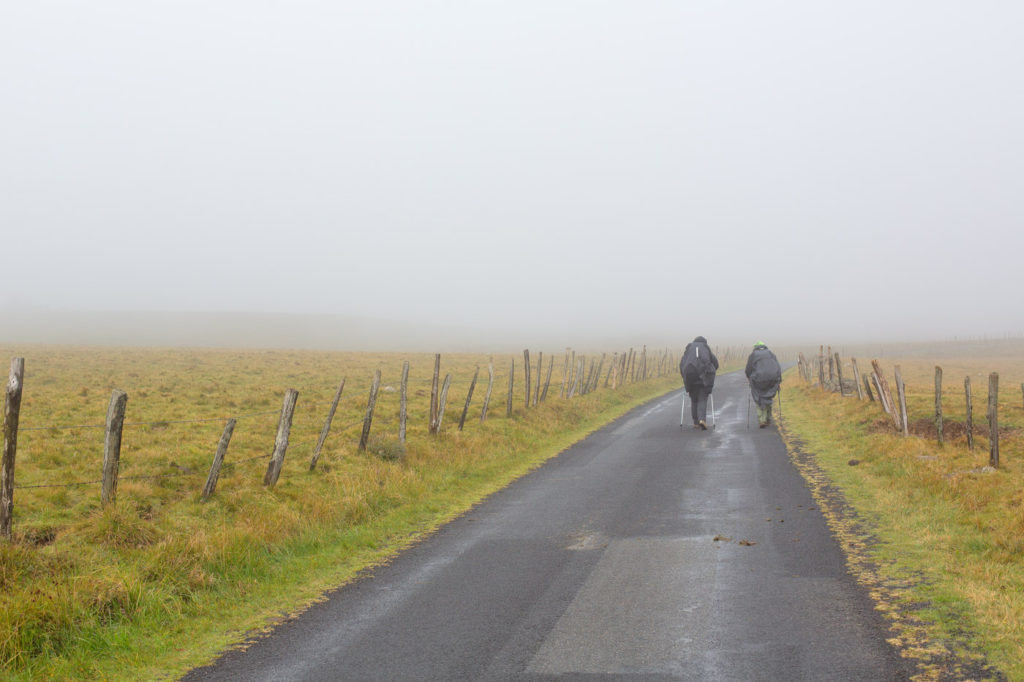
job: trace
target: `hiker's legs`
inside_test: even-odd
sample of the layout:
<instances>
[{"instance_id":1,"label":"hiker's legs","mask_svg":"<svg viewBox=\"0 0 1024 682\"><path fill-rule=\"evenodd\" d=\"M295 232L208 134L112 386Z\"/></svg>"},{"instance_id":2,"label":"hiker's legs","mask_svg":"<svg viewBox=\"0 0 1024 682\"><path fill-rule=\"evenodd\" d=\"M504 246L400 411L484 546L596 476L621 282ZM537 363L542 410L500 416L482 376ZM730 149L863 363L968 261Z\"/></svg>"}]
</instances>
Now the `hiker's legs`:
<instances>
[{"instance_id":1,"label":"hiker's legs","mask_svg":"<svg viewBox=\"0 0 1024 682\"><path fill-rule=\"evenodd\" d=\"M694 400L695 413L694 416L696 422L706 421L708 394L707 388L701 387L695 391Z\"/></svg>"}]
</instances>

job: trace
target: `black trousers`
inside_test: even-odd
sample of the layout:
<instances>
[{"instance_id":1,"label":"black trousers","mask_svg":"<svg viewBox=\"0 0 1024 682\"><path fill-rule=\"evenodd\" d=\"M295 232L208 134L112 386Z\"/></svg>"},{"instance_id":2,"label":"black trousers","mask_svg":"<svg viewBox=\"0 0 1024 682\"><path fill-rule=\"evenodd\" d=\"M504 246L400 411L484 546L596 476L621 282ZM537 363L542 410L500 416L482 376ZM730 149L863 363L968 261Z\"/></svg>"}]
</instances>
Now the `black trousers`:
<instances>
[{"instance_id":1,"label":"black trousers","mask_svg":"<svg viewBox=\"0 0 1024 682\"><path fill-rule=\"evenodd\" d=\"M708 398L711 392L708 388L701 384L693 385L688 391L691 401L691 414L694 425L701 421L706 421Z\"/></svg>"}]
</instances>

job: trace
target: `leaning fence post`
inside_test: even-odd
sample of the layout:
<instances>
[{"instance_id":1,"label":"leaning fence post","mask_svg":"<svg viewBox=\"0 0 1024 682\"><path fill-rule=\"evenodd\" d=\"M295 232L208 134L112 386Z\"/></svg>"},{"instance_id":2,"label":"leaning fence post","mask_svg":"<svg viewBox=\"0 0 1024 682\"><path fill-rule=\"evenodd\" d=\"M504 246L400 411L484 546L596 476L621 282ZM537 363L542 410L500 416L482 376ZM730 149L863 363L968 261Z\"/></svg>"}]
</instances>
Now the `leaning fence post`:
<instances>
[{"instance_id":1,"label":"leaning fence post","mask_svg":"<svg viewBox=\"0 0 1024 682\"><path fill-rule=\"evenodd\" d=\"M998 373L992 372L989 377L988 420L989 426L990 456L989 465L994 468L998 468L999 464L999 445L998 422Z\"/></svg>"},{"instance_id":2,"label":"leaning fence post","mask_svg":"<svg viewBox=\"0 0 1024 682\"><path fill-rule=\"evenodd\" d=\"M490 398L491 396L494 380L494 375L493 358L489 359L488 369L489 379L487 388L482 406L480 419L481 423L485 423Z\"/></svg>"},{"instance_id":3,"label":"leaning fence post","mask_svg":"<svg viewBox=\"0 0 1024 682\"><path fill-rule=\"evenodd\" d=\"M971 383L970 376L966 375L964 382L966 406L965 432L969 450L973 451L974 447L973 428L973 420L972 397Z\"/></svg>"},{"instance_id":4,"label":"leaning fence post","mask_svg":"<svg viewBox=\"0 0 1024 682\"><path fill-rule=\"evenodd\" d=\"M447 396L451 381L451 374L447 373L444 379L439 401L439 409L437 423L437 432L440 433L440 432L447 403Z\"/></svg>"},{"instance_id":5,"label":"leaning fence post","mask_svg":"<svg viewBox=\"0 0 1024 682\"><path fill-rule=\"evenodd\" d=\"M844 384L843 377L842 365L839 352L835 352L834 355L835 359L836 371L836 375L838 379L840 393L842 397L845 397L845 388Z\"/></svg>"},{"instance_id":6,"label":"leaning fence post","mask_svg":"<svg viewBox=\"0 0 1024 682\"><path fill-rule=\"evenodd\" d=\"M275 485L279 478L288 444L291 425L298 394L297 390L288 388L284 395L275 442L274 450L263 480L264 484L271 487Z\"/></svg>"},{"instance_id":7,"label":"leaning fence post","mask_svg":"<svg viewBox=\"0 0 1024 682\"><path fill-rule=\"evenodd\" d=\"M871 387L869 377L866 373L865 375L862 375L862 380L864 387L866 393L868 397L870 402L874 402L875 400Z\"/></svg>"},{"instance_id":8,"label":"leaning fence post","mask_svg":"<svg viewBox=\"0 0 1024 682\"><path fill-rule=\"evenodd\" d=\"M909 428L906 404L906 392L899 365L895 366L895 378L897 386L899 405L899 413L900 427L904 437L909 436Z\"/></svg>"},{"instance_id":9,"label":"leaning fence post","mask_svg":"<svg viewBox=\"0 0 1024 682\"><path fill-rule=\"evenodd\" d=\"M937 432L937 442L941 447L944 443L942 403L941 404L942 390L942 378L943 372L941 366L936 366L935 369L935 424Z\"/></svg>"},{"instance_id":10,"label":"leaning fence post","mask_svg":"<svg viewBox=\"0 0 1024 682\"><path fill-rule=\"evenodd\" d=\"M225 457L236 423L236 418L229 418L219 442L211 468L208 477L201 494L201 501L206 501L215 491L223 461Z\"/></svg>"},{"instance_id":11,"label":"leaning fence post","mask_svg":"<svg viewBox=\"0 0 1024 682\"><path fill-rule=\"evenodd\" d=\"M358 448L365 451L369 436L378 393L381 381L381 372L378 368L375 372L370 391L366 413L363 422L362 431Z\"/></svg>"},{"instance_id":12,"label":"leaning fence post","mask_svg":"<svg viewBox=\"0 0 1024 682\"><path fill-rule=\"evenodd\" d=\"M345 379L344 377L337 390L318 440L315 446L310 465L310 472L315 469L323 446L328 436L331 426L332 421L336 412L345 384Z\"/></svg>"},{"instance_id":13,"label":"leaning fence post","mask_svg":"<svg viewBox=\"0 0 1024 682\"><path fill-rule=\"evenodd\" d=\"M464 425L468 412L475 386L476 385L479 373L479 366L477 366L470 385L467 395L463 411L461 415L458 427L459 432L463 430Z\"/></svg>"},{"instance_id":14,"label":"leaning fence post","mask_svg":"<svg viewBox=\"0 0 1024 682\"><path fill-rule=\"evenodd\" d=\"M24 358L12 358L9 379L6 386L4 412L2 465L0 465L0 536L7 540L11 539L11 529L13 513L13 496L14 472L17 444L18 425L20 416L20 407L23 388Z\"/></svg>"},{"instance_id":15,"label":"leaning fence post","mask_svg":"<svg viewBox=\"0 0 1024 682\"><path fill-rule=\"evenodd\" d=\"M854 374L854 384L857 390L858 400L863 400L864 396L861 384L861 377L856 358L851 357L851 361Z\"/></svg>"},{"instance_id":16,"label":"leaning fence post","mask_svg":"<svg viewBox=\"0 0 1024 682\"><path fill-rule=\"evenodd\" d=\"M115 501L118 477L120 452L123 426L126 408L127 394L119 389L114 389L112 395L107 414L103 464L103 476L101 502L104 506Z\"/></svg>"},{"instance_id":17,"label":"leaning fence post","mask_svg":"<svg viewBox=\"0 0 1024 682\"><path fill-rule=\"evenodd\" d=\"M539 401L544 402L546 398L553 370L554 356L549 357L549 364L543 389L540 396Z\"/></svg>"}]
</instances>

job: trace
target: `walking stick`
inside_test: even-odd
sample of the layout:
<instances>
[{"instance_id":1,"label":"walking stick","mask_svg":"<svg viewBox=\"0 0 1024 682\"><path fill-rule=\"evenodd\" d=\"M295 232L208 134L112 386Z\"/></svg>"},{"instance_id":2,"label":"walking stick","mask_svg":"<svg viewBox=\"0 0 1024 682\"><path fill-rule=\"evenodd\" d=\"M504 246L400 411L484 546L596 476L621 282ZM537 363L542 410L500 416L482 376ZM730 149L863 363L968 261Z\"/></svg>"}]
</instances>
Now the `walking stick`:
<instances>
[{"instance_id":1,"label":"walking stick","mask_svg":"<svg viewBox=\"0 0 1024 682\"><path fill-rule=\"evenodd\" d=\"M682 428L684 424L685 417L686 399L687 395L684 389L683 396L682 405L680 419L680 428Z\"/></svg>"},{"instance_id":2,"label":"walking stick","mask_svg":"<svg viewBox=\"0 0 1024 682\"><path fill-rule=\"evenodd\" d=\"M709 398L711 404L712 422L712 430L716 430L717 424L717 420L715 416L715 411L713 395L712 393Z\"/></svg>"}]
</instances>

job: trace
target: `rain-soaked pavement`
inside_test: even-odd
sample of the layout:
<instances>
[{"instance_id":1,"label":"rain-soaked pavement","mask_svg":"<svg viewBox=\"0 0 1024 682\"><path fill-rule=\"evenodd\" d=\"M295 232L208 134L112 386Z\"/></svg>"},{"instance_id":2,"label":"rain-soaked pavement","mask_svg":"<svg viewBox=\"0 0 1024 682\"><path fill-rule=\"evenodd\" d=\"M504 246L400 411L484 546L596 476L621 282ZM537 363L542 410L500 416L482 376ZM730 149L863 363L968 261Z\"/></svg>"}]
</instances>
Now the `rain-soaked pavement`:
<instances>
[{"instance_id":1,"label":"rain-soaked pavement","mask_svg":"<svg viewBox=\"0 0 1024 682\"><path fill-rule=\"evenodd\" d=\"M741 372L720 376L715 391L718 424L708 432L680 426L680 391L638 408L489 499L388 564L345 588L245 650L228 653L213 665L193 671L186 680L885 680L909 678L913 671L886 642L886 628L867 596L847 574L842 554L774 428L747 427L747 385Z\"/></svg>"}]
</instances>

